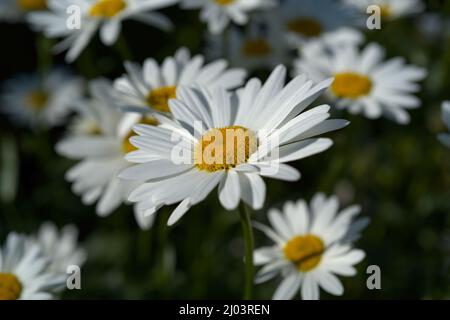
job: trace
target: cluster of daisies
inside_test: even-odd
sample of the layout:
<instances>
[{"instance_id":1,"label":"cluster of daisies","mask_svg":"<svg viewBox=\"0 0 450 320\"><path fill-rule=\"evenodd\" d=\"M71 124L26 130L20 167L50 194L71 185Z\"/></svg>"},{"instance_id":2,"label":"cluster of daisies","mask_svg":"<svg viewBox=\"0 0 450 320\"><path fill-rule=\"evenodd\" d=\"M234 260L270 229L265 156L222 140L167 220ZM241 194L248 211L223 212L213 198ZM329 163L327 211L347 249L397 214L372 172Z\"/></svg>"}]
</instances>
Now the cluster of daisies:
<instances>
[{"instance_id":1,"label":"cluster of daisies","mask_svg":"<svg viewBox=\"0 0 450 320\"><path fill-rule=\"evenodd\" d=\"M420 1L394 0L303 0L16 0L7 0L0 3L0 19L28 22L32 28L48 37L62 39L55 47L56 52L67 51L66 62L74 62L97 32L105 46L117 42L123 20L134 19L168 32L175 26L160 10L179 3L180 9L200 9L200 20L207 24L205 55L192 55L188 49L182 48L160 62L150 57L141 63L124 61L124 75L115 80L100 78L87 82L62 68L52 69L44 75L20 75L3 85L2 111L17 123L33 128L47 128L64 124L70 118L66 134L55 146L57 153L76 162L65 175L73 190L85 205L95 205L98 216L107 216L124 203L132 205L137 224L143 229L150 229L157 213L163 206L172 206L167 225L174 224L217 188L219 202L226 210L235 210L241 202L256 210L264 208L266 201L266 179L293 181L300 179L300 172L289 163L323 152L332 146L332 140L321 135L345 128L349 121L329 118L333 107L374 119L383 116L400 124L408 124L410 117L409 110L420 107L420 101L415 95L427 73L420 67L407 64L403 58L386 59L383 48L378 43L366 43L362 31L366 9L370 4L379 5L384 22L419 12L423 9ZM281 275L283 279L273 295L273 299L292 299L299 290L303 299L319 299L319 288L333 295L343 295L344 288L337 276L352 276L356 274L355 266L365 258L364 252L353 247L369 220L357 217L362 209L356 205L341 209L337 197L317 193L309 203L302 199L285 203L281 209L270 209L267 215L271 227L254 221L254 227L264 233L275 244L254 250L254 264L261 267L254 281L260 283ZM54 226L46 226L34 240L11 232L0 255L0 299L49 298L66 280L61 273L68 264L82 265L86 254L76 246L76 232L71 228L59 237ZM270 69L270 75L265 81L246 77L254 69ZM450 130L450 103L443 104L443 118ZM438 138L450 148L450 135L442 134ZM315 103L319 97L333 105ZM289 73L283 64L292 66Z\"/></svg>"}]
</instances>

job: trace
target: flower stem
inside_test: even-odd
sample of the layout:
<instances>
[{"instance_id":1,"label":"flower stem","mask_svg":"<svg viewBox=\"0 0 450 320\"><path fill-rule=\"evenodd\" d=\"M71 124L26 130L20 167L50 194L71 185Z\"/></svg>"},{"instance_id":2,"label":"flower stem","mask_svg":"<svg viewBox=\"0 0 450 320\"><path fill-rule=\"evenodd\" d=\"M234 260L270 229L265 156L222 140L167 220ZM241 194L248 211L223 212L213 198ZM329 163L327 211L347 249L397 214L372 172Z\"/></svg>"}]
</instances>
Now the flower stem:
<instances>
[{"instance_id":1,"label":"flower stem","mask_svg":"<svg viewBox=\"0 0 450 320\"><path fill-rule=\"evenodd\" d=\"M245 242L245 287L243 299L246 300L250 300L252 296L253 283L254 279L253 251L253 232L251 224L250 215L249 211L242 201L239 205L239 210L244 238Z\"/></svg>"}]
</instances>

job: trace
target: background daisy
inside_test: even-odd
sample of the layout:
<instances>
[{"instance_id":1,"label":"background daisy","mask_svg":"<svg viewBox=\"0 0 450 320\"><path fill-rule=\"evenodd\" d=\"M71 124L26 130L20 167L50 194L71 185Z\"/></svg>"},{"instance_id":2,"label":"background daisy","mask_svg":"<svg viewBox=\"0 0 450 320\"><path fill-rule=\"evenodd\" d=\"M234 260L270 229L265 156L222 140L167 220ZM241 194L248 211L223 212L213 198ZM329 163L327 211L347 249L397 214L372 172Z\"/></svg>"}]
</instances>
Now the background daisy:
<instances>
[{"instance_id":1,"label":"background daisy","mask_svg":"<svg viewBox=\"0 0 450 320\"><path fill-rule=\"evenodd\" d=\"M2 0L0 3L0 21L15 22L23 21L28 13L39 11L43 11L47 9L47 0Z\"/></svg>"},{"instance_id":2,"label":"background daisy","mask_svg":"<svg viewBox=\"0 0 450 320\"><path fill-rule=\"evenodd\" d=\"M255 222L255 226L276 243L274 246L265 247L255 250L254 256L255 264L263 266L257 274L256 282L261 283L281 274L283 279L273 295L273 299L279 300L292 299L299 290L303 299L308 300L319 299L319 287L333 295L342 295L344 291L343 285L335 275L352 276L356 274L355 266L365 257L364 251L352 248L352 242L360 237L360 231L368 225L368 219L361 218L355 221L355 217L360 213L360 207L355 205L339 211L339 201L334 195L327 199L324 194L318 193L313 197L309 206L302 199L295 202L286 202L281 213L278 209L269 209L268 216L272 228Z\"/></svg>"},{"instance_id":3,"label":"background daisy","mask_svg":"<svg viewBox=\"0 0 450 320\"><path fill-rule=\"evenodd\" d=\"M372 5L376 5L380 7L381 11L381 17L388 20L397 18L413 14L418 13L424 10L424 5L422 0L344 0L344 2L350 6L354 6L355 8L359 9L362 14L367 14L367 8Z\"/></svg>"}]
</instances>

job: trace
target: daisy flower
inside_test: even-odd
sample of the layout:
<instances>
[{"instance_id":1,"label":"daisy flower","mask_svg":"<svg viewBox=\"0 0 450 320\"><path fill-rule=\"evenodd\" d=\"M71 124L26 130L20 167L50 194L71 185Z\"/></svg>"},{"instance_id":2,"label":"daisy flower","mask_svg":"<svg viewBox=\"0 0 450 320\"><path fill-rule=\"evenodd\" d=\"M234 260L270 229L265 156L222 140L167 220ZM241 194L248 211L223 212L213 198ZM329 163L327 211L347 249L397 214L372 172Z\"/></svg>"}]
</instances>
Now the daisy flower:
<instances>
[{"instance_id":1,"label":"daisy flower","mask_svg":"<svg viewBox=\"0 0 450 320\"><path fill-rule=\"evenodd\" d=\"M352 242L359 238L360 231L368 225L368 219L360 218L354 222L354 217L360 213L360 207L356 205L351 206L339 212L339 204L337 197L333 196L327 199L324 194L318 193L313 198L309 207L303 199L296 202L287 202L284 206L282 212L276 209L269 210L268 217L273 229L261 224L255 223L256 227L262 231L275 242L275 245L254 250L254 265L263 265L256 277L256 283L262 283L281 273L283 279L273 295L273 299L280 300L292 299L300 289L302 299L309 300L319 300L319 287L331 294L339 296L344 292L343 285L335 275L352 276L356 274L354 266L366 256L362 250L352 249Z\"/></svg>"},{"instance_id":2,"label":"daisy flower","mask_svg":"<svg viewBox=\"0 0 450 320\"><path fill-rule=\"evenodd\" d=\"M53 222L45 222L40 227L37 234L33 239L40 245L44 254L51 259L51 263L49 267L51 271L66 273L68 266L75 265L81 267L84 263L86 259L86 252L78 246L78 229L73 225L66 225L60 231Z\"/></svg>"},{"instance_id":3,"label":"daisy flower","mask_svg":"<svg viewBox=\"0 0 450 320\"><path fill-rule=\"evenodd\" d=\"M450 101L444 101L442 105L442 118L445 124L450 131ZM439 139L441 143L450 148L450 134L446 133L443 133L438 135L438 139Z\"/></svg>"},{"instance_id":4,"label":"daisy flower","mask_svg":"<svg viewBox=\"0 0 450 320\"><path fill-rule=\"evenodd\" d=\"M47 268L50 262L41 250L40 246L26 237L15 233L10 233L7 238L5 245L0 250L0 300L46 300L55 298L55 291L63 288L66 280L66 275L51 271Z\"/></svg>"},{"instance_id":5,"label":"daisy flower","mask_svg":"<svg viewBox=\"0 0 450 320\"><path fill-rule=\"evenodd\" d=\"M55 69L47 73L44 78L36 73L32 74L22 74L15 77L5 83L3 87L2 98L2 106L1 111L6 114L14 121L22 125L34 127L38 126L51 127L59 125L63 123L70 112L72 111L71 106L73 102L80 98L82 94L83 84L81 80L65 70L61 69Z\"/></svg>"},{"instance_id":6,"label":"daisy flower","mask_svg":"<svg viewBox=\"0 0 450 320\"><path fill-rule=\"evenodd\" d=\"M401 17L421 12L425 9L422 0L345 0L345 3L350 6L352 6L359 10L363 14L367 14L367 9L369 6L376 5L380 7L380 13L382 18L390 20Z\"/></svg>"},{"instance_id":7,"label":"daisy flower","mask_svg":"<svg viewBox=\"0 0 450 320\"><path fill-rule=\"evenodd\" d=\"M22 21L28 13L39 11L47 10L47 0L2 0L0 4L0 21L15 22Z\"/></svg>"},{"instance_id":8,"label":"daisy flower","mask_svg":"<svg viewBox=\"0 0 450 320\"><path fill-rule=\"evenodd\" d=\"M207 23L209 32L213 34L219 34L226 28L231 21L239 25L244 25L249 21L248 13L260 9L265 9L277 5L277 1L273 0L181 0L181 6L185 9L197 9L201 8L200 17L201 21Z\"/></svg>"},{"instance_id":9,"label":"daisy flower","mask_svg":"<svg viewBox=\"0 0 450 320\"><path fill-rule=\"evenodd\" d=\"M326 78L334 77L334 81L328 91L329 97L336 102L338 108L347 110L352 113L362 113L370 119L378 118L383 115L400 124L407 124L410 120L410 116L406 110L420 107L420 100L411 93L419 91L420 86L416 83L426 77L426 73L424 69L411 65L406 65L403 58L394 58L383 62L384 52L382 47L372 42L361 51L357 45L350 45L332 48L326 52L320 52L320 48L315 44L311 46L304 46L301 52L301 57L295 63L297 73L306 73L316 81L320 81Z\"/></svg>"},{"instance_id":10,"label":"daisy flower","mask_svg":"<svg viewBox=\"0 0 450 320\"><path fill-rule=\"evenodd\" d=\"M76 119L76 124L71 126L72 131L56 145L56 152L70 159L81 161L66 173L66 179L73 183L72 191L82 197L82 201L86 206L97 202L96 211L99 216L107 216L123 203L132 189L137 186L136 182L124 181L116 177L119 172L130 165L124 158L125 154L135 149L127 140L132 135L131 128L123 121L124 115L115 106L115 98L112 94L113 90L111 82L104 80L96 80L90 83L90 91L92 98L77 105L79 115ZM150 228L154 217L148 217L144 219L143 215L135 213L139 226L144 229Z\"/></svg>"},{"instance_id":11,"label":"daisy flower","mask_svg":"<svg viewBox=\"0 0 450 320\"><path fill-rule=\"evenodd\" d=\"M357 23L354 11L334 0L287 0L280 6L278 16L275 17L281 27L280 28L285 35L289 44L295 48L305 41L323 36L326 33L340 28L346 26L353 25Z\"/></svg>"},{"instance_id":12,"label":"daisy flower","mask_svg":"<svg viewBox=\"0 0 450 320\"><path fill-rule=\"evenodd\" d=\"M169 6L177 2L179 0L48 0L48 11L32 13L27 17L33 28L44 32L45 36L51 38L65 38L54 48L58 52L69 49L66 58L67 62L73 62L85 48L98 29L99 31L101 40L104 44L109 46L115 43L120 33L122 20L131 19L137 20L167 31L172 28L171 22L163 15L159 13L151 11ZM80 25L76 26L75 19L71 19L68 15L68 7L73 8L78 8L79 12L74 11L74 15L79 14Z\"/></svg>"},{"instance_id":13,"label":"daisy flower","mask_svg":"<svg viewBox=\"0 0 450 320\"><path fill-rule=\"evenodd\" d=\"M168 225L174 224L194 205L204 200L215 187L219 185L219 200L225 209L232 210L237 207L241 199L255 209L262 208L265 198L265 184L262 177L293 181L300 179L300 172L284 163L294 161L327 150L333 144L330 139L314 137L320 134L347 126L347 120L328 120L330 106L323 105L302 113L331 83L330 79L315 85L304 76L298 76L285 86L286 69L280 65L272 73L263 86L258 79L252 79L239 91L231 93L220 87L211 90L186 87L177 90L177 98L169 101L173 119L160 115L155 115L161 126L135 125L134 130L138 135L129 140L138 149L126 155L126 159L137 164L123 171L119 177L133 181L146 180L130 194L128 200L136 203L145 216L150 216L163 206L179 203L169 218Z\"/></svg>"}]
</instances>

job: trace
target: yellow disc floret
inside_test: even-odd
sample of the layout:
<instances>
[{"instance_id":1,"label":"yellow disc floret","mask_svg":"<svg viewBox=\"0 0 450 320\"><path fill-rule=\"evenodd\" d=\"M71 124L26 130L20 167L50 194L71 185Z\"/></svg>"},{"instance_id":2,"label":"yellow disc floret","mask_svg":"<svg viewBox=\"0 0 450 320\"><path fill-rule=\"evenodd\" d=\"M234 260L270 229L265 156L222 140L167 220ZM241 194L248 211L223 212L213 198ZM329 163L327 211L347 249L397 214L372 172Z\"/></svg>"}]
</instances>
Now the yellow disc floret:
<instances>
[{"instance_id":1,"label":"yellow disc floret","mask_svg":"<svg viewBox=\"0 0 450 320\"><path fill-rule=\"evenodd\" d=\"M314 37L318 36L322 33L323 29L321 23L316 20L315 19L306 17L301 17L303 18L299 18L291 20L287 23L288 30L295 33L308 37Z\"/></svg>"},{"instance_id":2,"label":"yellow disc floret","mask_svg":"<svg viewBox=\"0 0 450 320\"><path fill-rule=\"evenodd\" d=\"M45 91L39 90L34 90L29 93L27 97L28 106L33 110L35 111L39 111L43 109L46 105L50 96Z\"/></svg>"},{"instance_id":3,"label":"yellow disc floret","mask_svg":"<svg viewBox=\"0 0 450 320\"><path fill-rule=\"evenodd\" d=\"M91 7L89 12L90 16L94 17L103 18L111 18L115 16L126 8L127 4L124 0L97 0L97 2Z\"/></svg>"},{"instance_id":4,"label":"yellow disc floret","mask_svg":"<svg viewBox=\"0 0 450 320\"><path fill-rule=\"evenodd\" d=\"M13 274L11 273L4 273L0 272L0 300L16 300L20 298L22 290L22 285L18 278Z\"/></svg>"},{"instance_id":5,"label":"yellow disc floret","mask_svg":"<svg viewBox=\"0 0 450 320\"><path fill-rule=\"evenodd\" d=\"M234 0L214 0L216 3L222 6L225 6L233 3L234 2L236 1Z\"/></svg>"},{"instance_id":6,"label":"yellow disc floret","mask_svg":"<svg viewBox=\"0 0 450 320\"><path fill-rule=\"evenodd\" d=\"M198 169L213 172L230 169L247 162L249 158L257 149L257 139L254 133L242 126L230 126L209 130L203 135L195 147L195 164Z\"/></svg>"},{"instance_id":7,"label":"yellow disc floret","mask_svg":"<svg viewBox=\"0 0 450 320\"><path fill-rule=\"evenodd\" d=\"M324 246L323 242L319 237L309 234L302 236L297 236L293 238L286 243L284 247L284 254L287 259L294 263L299 271L305 272L309 271L313 269L320 263L322 255L324 251Z\"/></svg>"},{"instance_id":8,"label":"yellow disc floret","mask_svg":"<svg viewBox=\"0 0 450 320\"><path fill-rule=\"evenodd\" d=\"M263 39L255 39L253 40L248 40L243 44L242 48L242 52L245 56L254 57L259 57L268 55L271 51L271 48L267 41Z\"/></svg>"},{"instance_id":9,"label":"yellow disc floret","mask_svg":"<svg viewBox=\"0 0 450 320\"><path fill-rule=\"evenodd\" d=\"M170 112L169 103L168 103L170 99L176 99L176 86L165 86L167 87L162 87L151 90L147 97L147 102L149 106L156 110L163 112Z\"/></svg>"},{"instance_id":10,"label":"yellow disc floret","mask_svg":"<svg viewBox=\"0 0 450 320\"><path fill-rule=\"evenodd\" d=\"M20 9L24 11L34 11L43 10L47 9L47 0L17 0L17 4Z\"/></svg>"},{"instance_id":11,"label":"yellow disc floret","mask_svg":"<svg viewBox=\"0 0 450 320\"><path fill-rule=\"evenodd\" d=\"M124 154L134 151L139 150L132 143L131 145L130 138L137 135L136 134L133 130L130 130L126 137L123 139L122 146L122 150ZM145 124L155 126L159 124L157 120L153 117L149 116L145 116L139 123L141 124Z\"/></svg>"},{"instance_id":12,"label":"yellow disc floret","mask_svg":"<svg viewBox=\"0 0 450 320\"><path fill-rule=\"evenodd\" d=\"M342 73L335 74L335 79L331 87L332 92L338 97L343 98L351 99L355 99L369 94L372 88L372 82L367 76L356 73L350 72L346 72Z\"/></svg>"}]
</instances>

